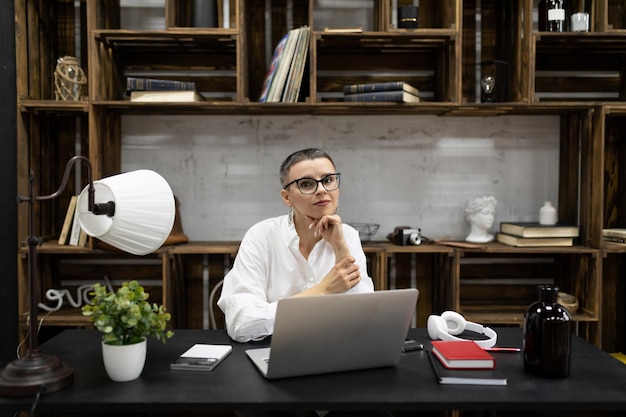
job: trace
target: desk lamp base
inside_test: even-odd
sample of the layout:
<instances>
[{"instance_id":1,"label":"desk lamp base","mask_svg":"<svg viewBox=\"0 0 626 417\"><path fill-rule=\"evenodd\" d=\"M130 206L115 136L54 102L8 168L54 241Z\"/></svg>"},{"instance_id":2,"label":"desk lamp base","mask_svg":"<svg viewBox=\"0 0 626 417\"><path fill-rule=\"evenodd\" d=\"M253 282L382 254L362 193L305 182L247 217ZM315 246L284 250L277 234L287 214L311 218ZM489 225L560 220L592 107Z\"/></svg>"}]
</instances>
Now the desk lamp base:
<instances>
[{"instance_id":1,"label":"desk lamp base","mask_svg":"<svg viewBox=\"0 0 626 417\"><path fill-rule=\"evenodd\" d=\"M21 397L34 396L44 387L44 393L49 393L61 390L67 387L73 383L73 369L58 358L54 356L40 354L39 352L28 352L26 356L8 363L6 367L0 371L0 396L7 397Z\"/></svg>"}]
</instances>

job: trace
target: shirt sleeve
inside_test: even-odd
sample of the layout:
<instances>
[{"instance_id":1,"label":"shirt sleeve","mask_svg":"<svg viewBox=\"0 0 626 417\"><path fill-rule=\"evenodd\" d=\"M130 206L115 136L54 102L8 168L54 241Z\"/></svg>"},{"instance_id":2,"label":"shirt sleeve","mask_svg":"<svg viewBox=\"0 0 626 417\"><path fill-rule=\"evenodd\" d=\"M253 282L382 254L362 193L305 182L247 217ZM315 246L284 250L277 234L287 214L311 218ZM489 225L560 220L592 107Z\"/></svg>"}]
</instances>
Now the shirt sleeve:
<instances>
[{"instance_id":1,"label":"shirt sleeve","mask_svg":"<svg viewBox=\"0 0 626 417\"><path fill-rule=\"evenodd\" d=\"M249 231L242 241L232 269L228 273L224 280L222 292L218 305L225 315L226 330L231 338L238 342L244 342L262 339L271 334L273 330L277 306L277 302L268 302L266 292L269 277L267 267L268 251L267 246L255 238Z\"/></svg>"},{"instance_id":2,"label":"shirt sleeve","mask_svg":"<svg viewBox=\"0 0 626 417\"><path fill-rule=\"evenodd\" d=\"M358 232L354 229L344 224L344 237L349 248L350 253L355 259L355 263L359 266L359 270L361 274L361 282L347 292L354 293L365 293L374 291L374 286L373 281L369 275L367 269L367 260L364 252L362 246Z\"/></svg>"}]
</instances>

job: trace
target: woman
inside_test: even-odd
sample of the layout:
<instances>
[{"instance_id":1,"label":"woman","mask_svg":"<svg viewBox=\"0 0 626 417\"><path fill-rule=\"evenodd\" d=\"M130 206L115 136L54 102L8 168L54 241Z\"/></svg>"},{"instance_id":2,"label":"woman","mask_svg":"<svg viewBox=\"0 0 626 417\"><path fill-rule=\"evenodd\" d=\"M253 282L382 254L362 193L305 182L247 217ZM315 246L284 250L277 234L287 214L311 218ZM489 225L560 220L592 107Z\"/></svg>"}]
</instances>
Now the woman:
<instances>
[{"instance_id":1,"label":"woman","mask_svg":"<svg viewBox=\"0 0 626 417\"><path fill-rule=\"evenodd\" d=\"M470 223L471 227L470 233L466 238L467 242L484 243L491 242L494 236L488 232L494 223L495 209L497 202L495 198L491 196L485 196L483 197L478 197L468 201L465 208L466 218Z\"/></svg>"},{"instance_id":2,"label":"woman","mask_svg":"<svg viewBox=\"0 0 626 417\"><path fill-rule=\"evenodd\" d=\"M250 228L244 237L232 269L225 278L218 305L225 314L226 326L229 336L239 342L261 339L272 334L278 300L288 297L309 296L349 292L357 293L374 291L373 283L366 270L366 260L357 231L342 222L337 212L339 196L340 176L331 157L320 149L304 149L289 155L280 167L281 196L288 208L288 214L259 222Z\"/></svg>"}]
</instances>

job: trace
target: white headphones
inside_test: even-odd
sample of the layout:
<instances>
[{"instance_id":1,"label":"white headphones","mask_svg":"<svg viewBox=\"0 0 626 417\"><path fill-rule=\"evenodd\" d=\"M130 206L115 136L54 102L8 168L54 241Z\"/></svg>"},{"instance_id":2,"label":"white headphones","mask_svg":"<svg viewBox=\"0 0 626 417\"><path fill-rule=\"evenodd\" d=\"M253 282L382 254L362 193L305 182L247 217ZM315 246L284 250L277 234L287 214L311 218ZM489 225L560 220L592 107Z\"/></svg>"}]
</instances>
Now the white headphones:
<instances>
[{"instance_id":1,"label":"white headphones","mask_svg":"<svg viewBox=\"0 0 626 417\"><path fill-rule=\"evenodd\" d=\"M432 315L428 316L427 324L428 334L432 340L466 340L455 336L466 330L484 335L490 339L484 340L474 340L481 348L489 348L494 346L497 341L497 333L492 329L473 322L466 321L461 314L451 311L446 311L440 315L442 316Z\"/></svg>"}]
</instances>

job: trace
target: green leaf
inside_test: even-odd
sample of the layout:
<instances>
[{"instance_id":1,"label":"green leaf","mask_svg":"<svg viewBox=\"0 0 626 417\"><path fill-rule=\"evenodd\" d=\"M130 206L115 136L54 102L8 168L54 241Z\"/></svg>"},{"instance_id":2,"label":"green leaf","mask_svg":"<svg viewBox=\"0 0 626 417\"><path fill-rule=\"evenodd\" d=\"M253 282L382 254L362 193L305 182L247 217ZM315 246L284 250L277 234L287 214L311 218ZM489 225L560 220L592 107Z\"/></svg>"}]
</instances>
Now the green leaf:
<instances>
[{"instance_id":1,"label":"green leaf","mask_svg":"<svg viewBox=\"0 0 626 417\"><path fill-rule=\"evenodd\" d=\"M103 341L108 344L122 345L136 343L147 337L153 337L163 342L172 337L174 332L167 330L167 323L172 317L162 305L148 303L149 296L138 282L134 280L129 282L125 282L114 292L109 292L106 286L96 283L90 293L91 303L82 307L83 315L89 318L97 329L103 333Z\"/></svg>"}]
</instances>

